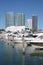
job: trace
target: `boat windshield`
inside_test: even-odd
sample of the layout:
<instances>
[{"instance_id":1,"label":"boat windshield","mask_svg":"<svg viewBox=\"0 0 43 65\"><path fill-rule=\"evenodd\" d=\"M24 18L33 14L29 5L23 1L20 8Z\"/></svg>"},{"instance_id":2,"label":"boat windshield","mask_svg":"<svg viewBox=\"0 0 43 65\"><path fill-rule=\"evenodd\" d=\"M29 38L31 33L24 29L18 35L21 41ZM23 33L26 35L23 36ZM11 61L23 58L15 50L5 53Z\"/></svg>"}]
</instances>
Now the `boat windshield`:
<instances>
[{"instance_id":1,"label":"boat windshield","mask_svg":"<svg viewBox=\"0 0 43 65\"><path fill-rule=\"evenodd\" d=\"M43 39L43 36L42 35L37 38L39 38Z\"/></svg>"},{"instance_id":2,"label":"boat windshield","mask_svg":"<svg viewBox=\"0 0 43 65\"><path fill-rule=\"evenodd\" d=\"M12 33L15 34L19 34L16 32Z\"/></svg>"},{"instance_id":3,"label":"boat windshield","mask_svg":"<svg viewBox=\"0 0 43 65\"><path fill-rule=\"evenodd\" d=\"M25 35L27 36L23 36L26 37L33 37L33 35Z\"/></svg>"}]
</instances>

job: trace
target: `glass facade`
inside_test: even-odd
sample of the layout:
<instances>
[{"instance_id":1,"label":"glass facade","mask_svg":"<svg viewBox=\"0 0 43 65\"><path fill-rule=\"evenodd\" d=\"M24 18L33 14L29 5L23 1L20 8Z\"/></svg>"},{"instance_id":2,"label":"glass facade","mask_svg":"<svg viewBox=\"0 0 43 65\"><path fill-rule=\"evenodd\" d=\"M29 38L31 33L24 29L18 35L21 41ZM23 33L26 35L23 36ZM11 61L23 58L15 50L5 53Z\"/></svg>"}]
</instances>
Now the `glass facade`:
<instances>
[{"instance_id":1,"label":"glass facade","mask_svg":"<svg viewBox=\"0 0 43 65\"><path fill-rule=\"evenodd\" d=\"M14 17L14 13L12 12L7 12L5 18L6 16L6 27L13 26L15 24Z\"/></svg>"},{"instance_id":2,"label":"glass facade","mask_svg":"<svg viewBox=\"0 0 43 65\"><path fill-rule=\"evenodd\" d=\"M16 25L19 26L25 26L25 14L23 13L18 13L16 16Z\"/></svg>"}]
</instances>

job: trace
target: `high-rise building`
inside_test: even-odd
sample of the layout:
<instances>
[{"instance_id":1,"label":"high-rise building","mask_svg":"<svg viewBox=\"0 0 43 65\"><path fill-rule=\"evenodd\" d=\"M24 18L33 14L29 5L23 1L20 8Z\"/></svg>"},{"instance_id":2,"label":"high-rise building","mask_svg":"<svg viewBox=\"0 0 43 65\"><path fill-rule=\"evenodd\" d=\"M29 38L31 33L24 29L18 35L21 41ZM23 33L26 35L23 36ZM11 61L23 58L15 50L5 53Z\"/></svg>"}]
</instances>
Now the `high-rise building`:
<instances>
[{"instance_id":1,"label":"high-rise building","mask_svg":"<svg viewBox=\"0 0 43 65\"><path fill-rule=\"evenodd\" d=\"M29 29L34 30L38 31L37 30L37 29L38 17L36 16L32 16L32 19L29 19L27 20Z\"/></svg>"},{"instance_id":2,"label":"high-rise building","mask_svg":"<svg viewBox=\"0 0 43 65\"><path fill-rule=\"evenodd\" d=\"M25 26L25 14L23 13L18 13L16 16L16 25L19 26Z\"/></svg>"},{"instance_id":3,"label":"high-rise building","mask_svg":"<svg viewBox=\"0 0 43 65\"><path fill-rule=\"evenodd\" d=\"M29 29L33 30L32 29L32 19L29 19L27 20Z\"/></svg>"},{"instance_id":4,"label":"high-rise building","mask_svg":"<svg viewBox=\"0 0 43 65\"><path fill-rule=\"evenodd\" d=\"M13 26L15 22L14 19L14 13L12 12L7 12L5 16L6 21L5 19L6 25L5 23L6 27Z\"/></svg>"},{"instance_id":5,"label":"high-rise building","mask_svg":"<svg viewBox=\"0 0 43 65\"><path fill-rule=\"evenodd\" d=\"M36 16L32 16L32 29L37 31L37 29L38 17Z\"/></svg>"}]
</instances>

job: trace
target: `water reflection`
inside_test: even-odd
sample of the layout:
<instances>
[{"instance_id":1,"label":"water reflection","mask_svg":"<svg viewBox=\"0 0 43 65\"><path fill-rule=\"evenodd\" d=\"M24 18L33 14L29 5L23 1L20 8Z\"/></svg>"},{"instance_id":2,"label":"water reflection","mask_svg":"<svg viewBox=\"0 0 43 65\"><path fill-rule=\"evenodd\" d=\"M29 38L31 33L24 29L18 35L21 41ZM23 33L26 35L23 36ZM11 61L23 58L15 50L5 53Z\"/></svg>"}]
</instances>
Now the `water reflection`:
<instances>
[{"instance_id":1,"label":"water reflection","mask_svg":"<svg viewBox=\"0 0 43 65\"><path fill-rule=\"evenodd\" d=\"M9 64L11 65L15 62L13 61L14 59L14 49L10 46L12 45L6 45L5 48L5 52L6 64L9 65Z\"/></svg>"},{"instance_id":2,"label":"water reflection","mask_svg":"<svg viewBox=\"0 0 43 65\"><path fill-rule=\"evenodd\" d=\"M25 65L25 55L22 54L22 65Z\"/></svg>"},{"instance_id":3,"label":"water reflection","mask_svg":"<svg viewBox=\"0 0 43 65\"><path fill-rule=\"evenodd\" d=\"M6 60L7 65L10 65L8 64L12 65L16 64L17 65L21 65L21 51L20 47L17 46L19 45L15 45L14 49L11 45L5 45L5 48Z\"/></svg>"},{"instance_id":4,"label":"water reflection","mask_svg":"<svg viewBox=\"0 0 43 65\"><path fill-rule=\"evenodd\" d=\"M7 43L4 43L4 42L0 42L0 65L3 65L4 64L4 65L43 65L43 57L40 56L41 54L39 54L40 53L42 52L43 53L43 50L41 51L40 50L35 50L32 48L32 46L28 46L28 47L26 47L26 49L25 49L25 54L22 53L22 49L23 47L22 47L22 44L16 44L14 43L14 48L12 47L11 43L13 44L13 42L10 42L10 44L9 45ZM38 52L38 54L36 54ZM31 56L31 54L33 55ZM43 54L42 55L43 55ZM38 56L37 56L38 55Z\"/></svg>"}]
</instances>

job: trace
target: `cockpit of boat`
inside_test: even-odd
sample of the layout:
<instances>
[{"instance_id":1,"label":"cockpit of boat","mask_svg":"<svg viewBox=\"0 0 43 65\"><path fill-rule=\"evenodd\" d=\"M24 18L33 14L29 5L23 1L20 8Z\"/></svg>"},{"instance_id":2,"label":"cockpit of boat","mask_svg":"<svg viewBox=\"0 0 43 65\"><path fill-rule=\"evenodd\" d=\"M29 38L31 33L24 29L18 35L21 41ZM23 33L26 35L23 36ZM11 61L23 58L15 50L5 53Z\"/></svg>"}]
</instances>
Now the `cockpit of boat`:
<instances>
[{"instance_id":1,"label":"cockpit of boat","mask_svg":"<svg viewBox=\"0 0 43 65\"><path fill-rule=\"evenodd\" d=\"M37 36L38 35L29 34L25 36L24 34L24 37L31 37L36 38Z\"/></svg>"}]
</instances>

